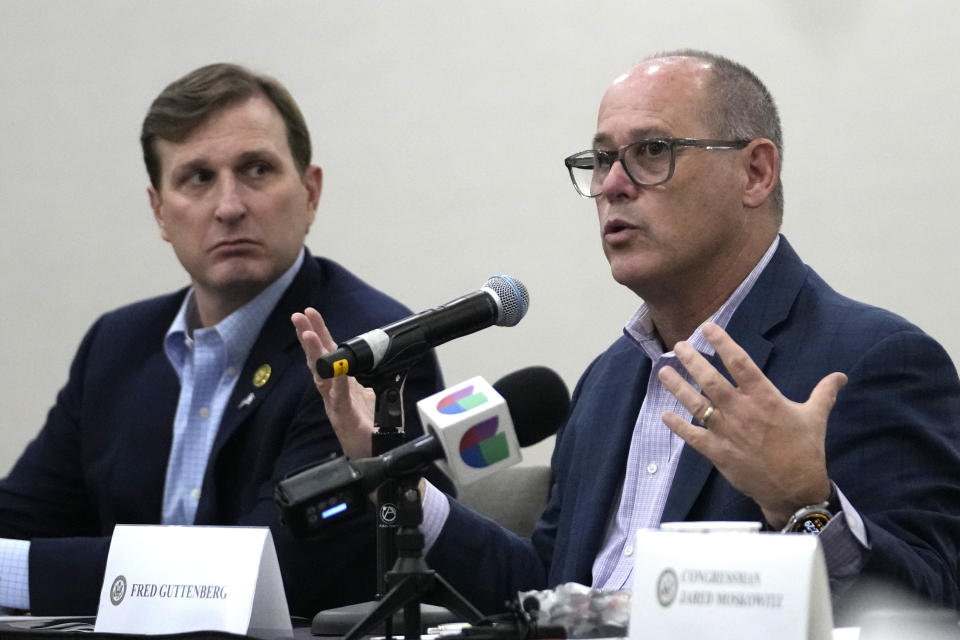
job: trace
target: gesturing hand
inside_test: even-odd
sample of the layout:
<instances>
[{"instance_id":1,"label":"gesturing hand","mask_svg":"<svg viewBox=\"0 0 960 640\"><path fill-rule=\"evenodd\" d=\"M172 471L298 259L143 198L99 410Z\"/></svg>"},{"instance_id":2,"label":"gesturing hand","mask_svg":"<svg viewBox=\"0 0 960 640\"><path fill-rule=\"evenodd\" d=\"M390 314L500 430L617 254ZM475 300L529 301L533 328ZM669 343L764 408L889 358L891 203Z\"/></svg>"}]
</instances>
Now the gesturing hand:
<instances>
[{"instance_id":1,"label":"gesturing hand","mask_svg":"<svg viewBox=\"0 0 960 640\"><path fill-rule=\"evenodd\" d=\"M689 445L705 456L734 487L757 502L771 526L782 526L797 508L828 499L831 489L825 462L825 434L828 415L848 377L840 372L830 373L816 385L805 403L797 403L785 398L736 342L716 324L708 323L701 328L703 335L715 349L736 384L731 384L698 352L686 342L677 343L674 350L679 360L702 390L702 395L671 367L662 368L658 375L665 388L707 428L694 426L673 412L665 412L662 417L665 424Z\"/></svg>"},{"instance_id":2,"label":"gesturing hand","mask_svg":"<svg viewBox=\"0 0 960 640\"><path fill-rule=\"evenodd\" d=\"M320 378L316 371L315 363L319 357L335 350L336 345L326 326L320 313L312 308L308 308L302 313L294 313L291 318L306 357L307 368L311 371L315 384L323 399L326 412L346 456L351 459L371 456L371 435L374 430L375 395L372 391L362 386L353 377L341 376L329 379Z\"/></svg>"}]
</instances>

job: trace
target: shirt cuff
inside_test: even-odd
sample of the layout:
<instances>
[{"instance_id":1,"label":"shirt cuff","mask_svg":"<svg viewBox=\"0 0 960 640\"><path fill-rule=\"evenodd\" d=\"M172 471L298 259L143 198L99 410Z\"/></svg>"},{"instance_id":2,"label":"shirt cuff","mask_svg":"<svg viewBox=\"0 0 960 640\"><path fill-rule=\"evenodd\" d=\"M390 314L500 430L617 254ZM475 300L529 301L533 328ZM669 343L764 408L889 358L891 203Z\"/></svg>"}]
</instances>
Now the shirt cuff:
<instances>
[{"instance_id":1,"label":"shirt cuff","mask_svg":"<svg viewBox=\"0 0 960 640\"><path fill-rule=\"evenodd\" d=\"M830 520L819 535L830 583L831 593L834 599L841 595L860 573L867 559L870 549L865 526L861 517L845 497L841 491L837 488L842 510Z\"/></svg>"},{"instance_id":2,"label":"shirt cuff","mask_svg":"<svg viewBox=\"0 0 960 640\"><path fill-rule=\"evenodd\" d=\"M30 609L29 592L29 555L30 541L0 538L0 608L6 608L26 611Z\"/></svg>"},{"instance_id":3,"label":"shirt cuff","mask_svg":"<svg viewBox=\"0 0 960 640\"><path fill-rule=\"evenodd\" d=\"M424 554L428 553L439 536L450 512L450 507L447 495L433 486L429 481L425 480L425 487L422 506L423 515L421 530L424 536Z\"/></svg>"},{"instance_id":4,"label":"shirt cuff","mask_svg":"<svg viewBox=\"0 0 960 640\"><path fill-rule=\"evenodd\" d=\"M834 484L840 503L841 511L844 516L845 523L860 544L867 550L871 548L869 542L865 526L860 515L847 499L840 489ZM825 529L829 527L830 523L828 523Z\"/></svg>"}]
</instances>

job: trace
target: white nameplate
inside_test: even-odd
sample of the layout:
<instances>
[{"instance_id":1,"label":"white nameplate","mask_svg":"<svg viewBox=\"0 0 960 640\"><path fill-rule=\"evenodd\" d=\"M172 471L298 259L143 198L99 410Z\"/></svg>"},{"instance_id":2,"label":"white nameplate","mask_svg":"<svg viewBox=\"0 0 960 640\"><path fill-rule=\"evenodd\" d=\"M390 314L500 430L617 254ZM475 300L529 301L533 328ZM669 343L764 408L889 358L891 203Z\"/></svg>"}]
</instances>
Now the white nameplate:
<instances>
[{"instance_id":1,"label":"white nameplate","mask_svg":"<svg viewBox=\"0 0 960 640\"><path fill-rule=\"evenodd\" d=\"M713 531L689 532L645 530L637 532L629 636L631 640L648 640L652 638L709 638L713 640L743 640L776 638L780 640L829 640L832 635L832 612L825 564L817 536Z\"/></svg>"},{"instance_id":2,"label":"white nameplate","mask_svg":"<svg viewBox=\"0 0 960 640\"><path fill-rule=\"evenodd\" d=\"M274 544L268 528L247 527L151 526L117 525L113 533L94 632L148 634L166 634L205 630L219 631L268 639L292 637L292 629Z\"/></svg>"}]
</instances>

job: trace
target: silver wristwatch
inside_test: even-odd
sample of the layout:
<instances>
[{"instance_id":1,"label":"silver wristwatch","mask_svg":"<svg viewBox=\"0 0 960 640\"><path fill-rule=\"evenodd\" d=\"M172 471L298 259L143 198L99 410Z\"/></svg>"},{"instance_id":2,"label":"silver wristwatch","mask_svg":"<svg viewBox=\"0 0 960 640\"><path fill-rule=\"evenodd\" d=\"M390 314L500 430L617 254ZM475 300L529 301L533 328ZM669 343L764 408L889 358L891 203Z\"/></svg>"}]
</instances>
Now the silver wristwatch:
<instances>
[{"instance_id":1,"label":"silver wristwatch","mask_svg":"<svg viewBox=\"0 0 960 640\"><path fill-rule=\"evenodd\" d=\"M785 525L781 530L782 533L804 533L819 534L828 523L841 509L835 486L831 483L831 492L828 500L818 503L802 507L792 514Z\"/></svg>"}]
</instances>

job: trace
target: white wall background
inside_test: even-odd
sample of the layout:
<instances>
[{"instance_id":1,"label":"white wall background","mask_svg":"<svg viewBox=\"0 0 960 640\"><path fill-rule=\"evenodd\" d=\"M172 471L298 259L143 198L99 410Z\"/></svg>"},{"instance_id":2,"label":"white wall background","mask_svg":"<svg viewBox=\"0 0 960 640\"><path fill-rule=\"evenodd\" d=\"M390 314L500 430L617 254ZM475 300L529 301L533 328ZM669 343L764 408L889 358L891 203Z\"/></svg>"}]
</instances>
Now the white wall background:
<instances>
[{"instance_id":1,"label":"white wall background","mask_svg":"<svg viewBox=\"0 0 960 640\"><path fill-rule=\"evenodd\" d=\"M955 359L960 355L960 337L954 329L960 280L957 269L958 213L954 195L960 163L960 53L955 43L958 12L956 1L776 0L522 2L518 0L308 1L167 0L163 2L0 0L0 411L0 476L40 427L84 331L102 311L184 285L185 276L151 219L137 137L149 101L170 81L204 63L232 60L278 76L297 98L312 129L317 161L326 171L320 215L308 242L313 251L336 259L418 311L479 287L491 273L511 273L528 285L533 303L527 318L513 329L493 328L439 348L448 383L479 374L491 380L522 366L542 363L558 370L572 387L585 365L615 337L639 301L611 279L601 251L592 204L574 195L561 158L589 146L600 96L609 81L648 52L685 46L709 49L743 62L765 80L779 102L785 129L786 234L807 262L844 294L894 309L940 339Z\"/></svg>"}]
</instances>

